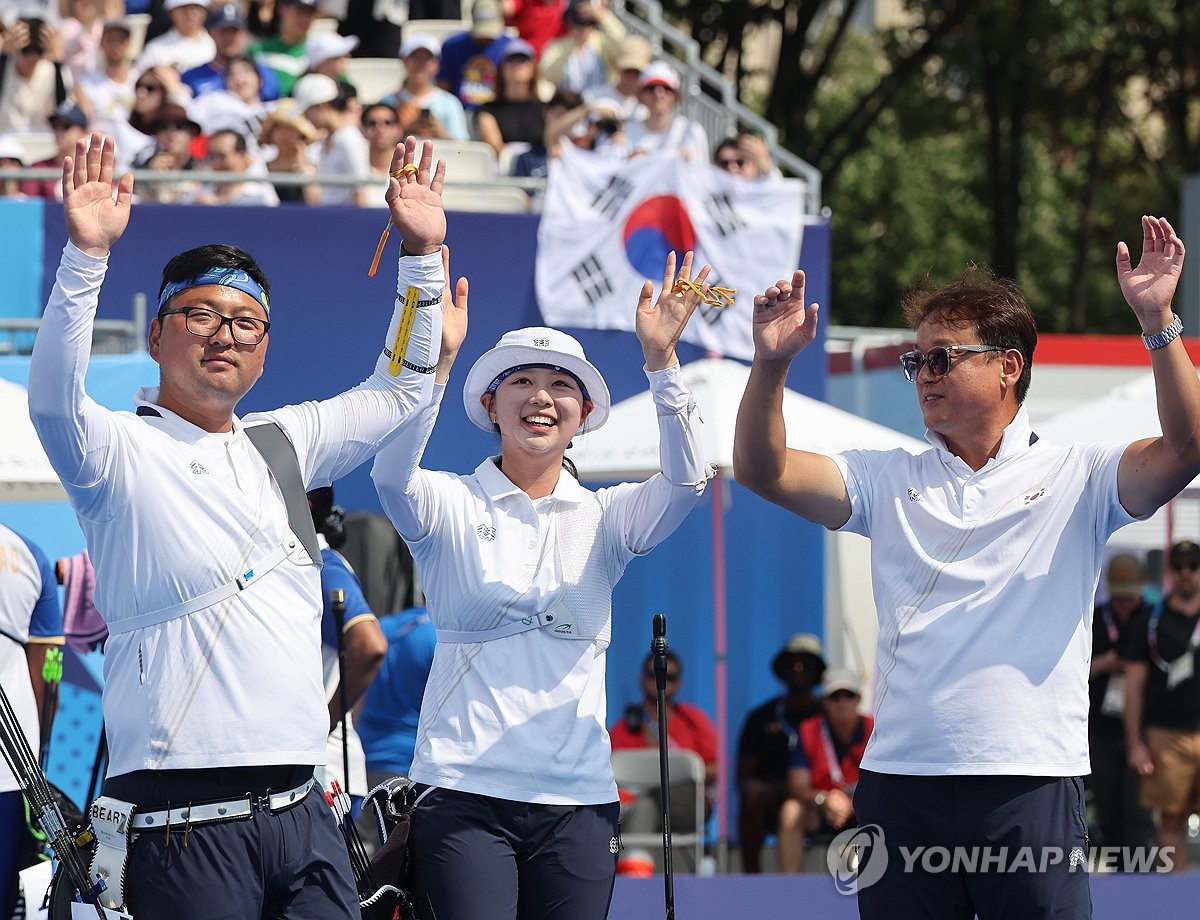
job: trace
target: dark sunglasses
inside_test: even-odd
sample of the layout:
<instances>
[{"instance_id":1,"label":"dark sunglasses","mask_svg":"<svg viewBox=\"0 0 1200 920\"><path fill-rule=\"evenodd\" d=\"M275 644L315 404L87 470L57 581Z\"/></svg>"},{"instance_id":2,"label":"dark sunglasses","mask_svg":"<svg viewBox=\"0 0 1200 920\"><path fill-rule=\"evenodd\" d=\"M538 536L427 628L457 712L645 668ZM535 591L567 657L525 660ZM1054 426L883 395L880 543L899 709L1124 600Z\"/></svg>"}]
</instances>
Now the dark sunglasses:
<instances>
[{"instance_id":1,"label":"dark sunglasses","mask_svg":"<svg viewBox=\"0 0 1200 920\"><path fill-rule=\"evenodd\" d=\"M916 380L922 366L928 366L930 371L934 376L941 377L949 372L953 358L963 353L1005 352L1007 348L994 345L954 345L932 347L928 352L912 351L900 355L900 363L906 378L911 382Z\"/></svg>"},{"instance_id":2,"label":"dark sunglasses","mask_svg":"<svg viewBox=\"0 0 1200 920\"><path fill-rule=\"evenodd\" d=\"M717 160L717 165L724 170L734 166L739 168L745 166L745 160L742 158L722 158Z\"/></svg>"},{"instance_id":3,"label":"dark sunglasses","mask_svg":"<svg viewBox=\"0 0 1200 920\"><path fill-rule=\"evenodd\" d=\"M370 128L382 126L396 126L398 121L390 119L369 119L364 122L364 126Z\"/></svg>"},{"instance_id":4,"label":"dark sunglasses","mask_svg":"<svg viewBox=\"0 0 1200 920\"><path fill-rule=\"evenodd\" d=\"M1200 562L1195 561L1191 562L1172 563L1170 567L1172 571L1177 572L1189 571L1194 572L1200 570Z\"/></svg>"}]
</instances>

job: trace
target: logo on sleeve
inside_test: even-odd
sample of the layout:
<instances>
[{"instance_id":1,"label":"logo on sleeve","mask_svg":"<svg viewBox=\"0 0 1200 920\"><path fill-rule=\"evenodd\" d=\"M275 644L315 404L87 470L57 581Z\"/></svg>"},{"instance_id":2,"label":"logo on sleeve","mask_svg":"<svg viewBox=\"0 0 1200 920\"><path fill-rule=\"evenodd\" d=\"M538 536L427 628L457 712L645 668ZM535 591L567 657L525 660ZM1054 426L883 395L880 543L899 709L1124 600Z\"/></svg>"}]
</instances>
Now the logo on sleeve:
<instances>
[{"instance_id":1,"label":"logo on sleeve","mask_svg":"<svg viewBox=\"0 0 1200 920\"><path fill-rule=\"evenodd\" d=\"M1028 493L1022 496L1022 504L1027 506L1045 495L1045 487L1034 492Z\"/></svg>"},{"instance_id":2,"label":"logo on sleeve","mask_svg":"<svg viewBox=\"0 0 1200 920\"><path fill-rule=\"evenodd\" d=\"M910 487L907 491L908 498L912 502L919 502L922 500L921 496L915 488Z\"/></svg>"},{"instance_id":3,"label":"logo on sleeve","mask_svg":"<svg viewBox=\"0 0 1200 920\"><path fill-rule=\"evenodd\" d=\"M191 470L194 475L208 475L208 470L197 460L192 460L189 465Z\"/></svg>"},{"instance_id":4,"label":"logo on sleeve","mask_svg":"<svg viewBox=\"0 0 1200 920\"><path fill-rule=\"evenodd\" d=\"M479 539L490 542L494 541L496 537L496 527L482 523L476 526L475 530Z\"/></svg>"}]
</instances>

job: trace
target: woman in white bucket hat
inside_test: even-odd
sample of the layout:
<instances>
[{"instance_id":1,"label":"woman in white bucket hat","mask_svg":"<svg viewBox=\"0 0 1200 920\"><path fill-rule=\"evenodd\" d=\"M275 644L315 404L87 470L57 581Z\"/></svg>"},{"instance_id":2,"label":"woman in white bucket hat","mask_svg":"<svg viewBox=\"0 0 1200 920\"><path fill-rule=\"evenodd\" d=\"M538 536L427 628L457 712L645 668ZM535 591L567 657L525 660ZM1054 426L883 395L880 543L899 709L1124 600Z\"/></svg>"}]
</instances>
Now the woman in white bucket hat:
<instances>
[{"instance_id":1,"label":"woman in white bucket hat","mask_svg":"<svg viewBox=\"0 0 1200 920\"><path fill-rule=\"evenodd\" d=\"M677 278L674 253L669 256L659 297L646 281L637 304L636 329L659 418L661 472L645 482L589 491L563 470L572 437L603 425L611 402L604 379L572 336L535 326L508 333L468 371L463 397L467 414L478 427L499 433L500 451L466 476L417 468L455 355L465 333L465 281L459 281L457 304L447 304L433 404L416 424L426 426L420 438L398 438L376 458L373 474L384 509L414 553L439 641L425 693L410 778L424 787L413 824L418 910L428 917L599 920L607 915L619 849L618 802L605 723L605 653L610 637L612 589L630 560L671 534L702 496L710 471L699 455L695 405L679 371L674 345L706 289L707 265L688 286L693 254L686 253Z\"/></svg>"}]
</instances>

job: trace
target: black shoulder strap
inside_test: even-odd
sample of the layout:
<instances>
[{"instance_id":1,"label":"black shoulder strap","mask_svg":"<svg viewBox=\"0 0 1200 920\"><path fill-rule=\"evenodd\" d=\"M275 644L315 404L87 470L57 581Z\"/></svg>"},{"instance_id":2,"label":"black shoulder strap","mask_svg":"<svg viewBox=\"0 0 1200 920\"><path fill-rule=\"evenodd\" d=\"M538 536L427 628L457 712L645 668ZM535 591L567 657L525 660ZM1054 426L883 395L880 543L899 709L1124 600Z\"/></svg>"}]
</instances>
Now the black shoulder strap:
<instances>
[{"instance_id":1,"label":"black shoulder strap","mask_svg":"<svg viewBox=\"0 0 1200 920\"><path fill-rule=\"evenodd\" d=\"M263 458L284 499L291 530L298 537L318 568L322 566L321 554L294 445L280 426L275 421L245 427L246 435ZM144 417L163 417L153 406L143 405L137 408L136 415Z\"/></svg>"},{"instance_id":2,"label":"black shoulder strap","mask_svg":"<svg viewBox=\"0 0 1200 920\"><path fill-rule=\"evenodd\" d=\"M290 526L294 534L299 538L315 564L321 566L321 554L302 476L295 448L285 432L277 423L269 422L245 427L246 435L264 459L284 498Z\"/></svg>"},{"instance_id":3,"label":"black shoulder strap","mask_svg":"<svg viewBox=\"0 0 1200 920\"><path fill-rule=\"evenodd\" d=\"M63 73L62 64L58 62L54 62L55 86L56 108L62 105L67 99L67 92L64 80Z\"/></svg>"}]
</instances>

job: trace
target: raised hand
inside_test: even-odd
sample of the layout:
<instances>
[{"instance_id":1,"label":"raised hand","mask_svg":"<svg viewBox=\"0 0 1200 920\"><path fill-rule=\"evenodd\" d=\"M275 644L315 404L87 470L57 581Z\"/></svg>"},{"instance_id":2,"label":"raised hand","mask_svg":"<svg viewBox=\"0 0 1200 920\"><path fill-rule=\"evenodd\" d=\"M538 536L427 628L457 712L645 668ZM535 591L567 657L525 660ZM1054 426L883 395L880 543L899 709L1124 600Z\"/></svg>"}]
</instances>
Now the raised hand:
<instances>
[{"instance_id":1,"label":"raised hand","mask_svg":"<svg viewBox=\"0 0 1200 920\"><path fill-rule=\"evenodd\" d=\"M63 207L69 238L76 247L92 256L106 256L123 233L129 221L134 183L132 175L127 173L120 178L114 199L113 178L115 155L115 140L96 131L89 137L81 138L76 144L75 156L64 157L62 177Z\"/></svg>"},{"instance_id":2,"label":"raised hand","mask_svg":"<svg viewBox=\"0 0 1200 920\"><path fill-rule=\"evenodd\" d=\"M389 186L386 199L390 209L392 222L402 234L405 251L414 254L426 254L438 251L446 236L446 219L441 196L446 166L444 160L438 160L435 168L431 168L433 161L433 144L428 141L423 142L418 162L416 158L417 140L410 136L401 144L397 145L391 163Z\"/></svg>"},{"instance_id":3,"label":"raised hand","mask_svg":"<svg viewBox=\"0 0 1200 920\"><path fill-rule=\"evenodd\" d=\"M1172 302L1181 273L1185 255L1185 247L1166 218L1142 216L1143 240L1141 259L1136 267L1132 266L1128 246L1123 242L1118 243L1116 259L1117 277L1124 297L1137 316L1145 333L1154 334L1172 322Z\"/></svg>"},{"instance_id":4,"label":"raised hand","mask_svg":"<svg viewBox=\"0 0 1200 920\"><path fill-rule=\"evenodd\" d=\"M704 282L712 268L705 264L694 280L690 275L694 253L686 251L678 277L676 273L676 256L673 250L667 256L662 287L657 301L653 302L653 283L647 280L643 285L636 310L635 331L642 346L648 370L660 370L676 364L675 346L690 317L708 289ZM693 280L697 288L688 287L679 292L675 292L676 282Z\"/></svg>"},{"instance_id":5,"label":"raised hand","mask_svg":"<svg viewBox=\"0 0 1200 920\"><path fill-rule=\"evenodd\" d=\"M815 303L805 309L805 276L802 270L796 269L790 282L781 280L754 298L753 331L756 358L767 360L791 359L813 341L817 332L818 307Z\"/></svg>"}]
</instances>

